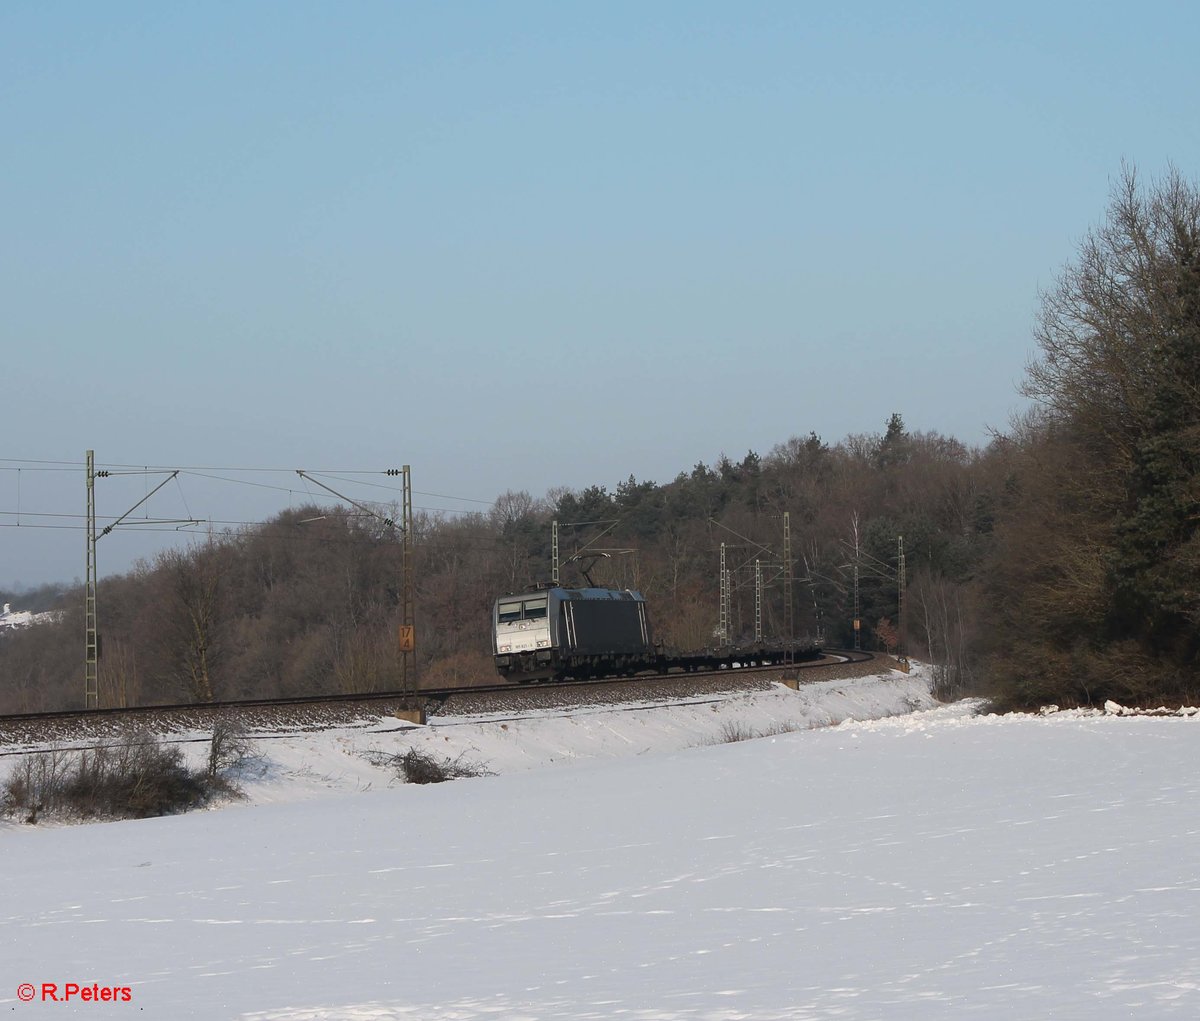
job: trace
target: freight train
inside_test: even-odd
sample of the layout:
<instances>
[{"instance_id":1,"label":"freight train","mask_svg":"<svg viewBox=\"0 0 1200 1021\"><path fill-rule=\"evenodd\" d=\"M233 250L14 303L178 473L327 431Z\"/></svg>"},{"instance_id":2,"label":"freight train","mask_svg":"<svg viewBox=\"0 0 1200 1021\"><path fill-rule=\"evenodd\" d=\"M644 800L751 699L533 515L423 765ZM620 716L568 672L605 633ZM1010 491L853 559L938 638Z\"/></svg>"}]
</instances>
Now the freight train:
<instances>
[{"instance_id":1,"label":"freight train","mask_svg":"<svg viewBox=\"0 0 1200 1021\"><path fill-rule=\"evenodd\" d=\"M821 648L813 642L722 647L691 652L672 651L653 641L644 597L636 591L604 588L572 588L544 586L524 592L506 595L496 600L493 612L493 655L500 676L522 682L554 679L629 676L644 672L666 673L673 669L691 672L744 665L769 666L819 657Z\"/></svg>"}]
</instances>

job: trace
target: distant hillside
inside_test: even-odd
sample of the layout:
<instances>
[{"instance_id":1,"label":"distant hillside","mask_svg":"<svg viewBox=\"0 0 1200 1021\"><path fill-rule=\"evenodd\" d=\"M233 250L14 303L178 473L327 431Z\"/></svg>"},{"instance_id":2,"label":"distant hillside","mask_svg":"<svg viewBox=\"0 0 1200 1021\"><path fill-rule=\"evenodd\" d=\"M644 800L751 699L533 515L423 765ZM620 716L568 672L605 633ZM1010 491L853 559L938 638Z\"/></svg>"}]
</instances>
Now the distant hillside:
<instances>
[{"instance_id":1,"label":"distant hillside","mask_svg":"<svg viewBox=\"0 0 1200 1021\"><path fill-rule=\"evenodd\" d=\"M523 491L503 493L488 512L442 517L419 513L414 525L418 677L426 686L491 682L490 611L496 596L551 579L553 524L558 522L561 580L582 584L586 568L596 583L644 592L655 638L681 650L710 646L720 618L721 564L727 569L729 638L734 641L788 638L821 635L829 646L850 647L857 636L863 648L904 648L937 661L946 690L966 685L973 620L966 595L988 546L999 489L995 457L938 434L911 434L894 414L882 434L856 435L832 446L811 434L734 461L723 455L711 466L701 463L664 484L630 478L616 486L554 491L541 499ZM263 525L218 535L185 551L169 550L127 575L101 577L98 594L100 704L117 705L395 689L398 685L397 632L402 559L399 533L380 519L335 506L292 508ZM77 588L45 627L20 629L0 646L0 710L74 707L81 702L83 597ZM907 556L907 630L898 626L898 555L903 545ZM790 537L792 587L789 611L784 539L785 515Z\"/></svg>"},{"instance_id":2,"label":"distant hillside","mask_svg":"<svg viewBox=\"0 0 1200 1021\"><path fill-rule=\"evenodd\" d=\"M61 609L67 594L70 590L69 586L59 583L53 583L31 588L17 588L7 589L0 586L0 609L7 603L15 611L19 610L34 613L40 613L45 611Z\"/></svg>"}]
</instances>

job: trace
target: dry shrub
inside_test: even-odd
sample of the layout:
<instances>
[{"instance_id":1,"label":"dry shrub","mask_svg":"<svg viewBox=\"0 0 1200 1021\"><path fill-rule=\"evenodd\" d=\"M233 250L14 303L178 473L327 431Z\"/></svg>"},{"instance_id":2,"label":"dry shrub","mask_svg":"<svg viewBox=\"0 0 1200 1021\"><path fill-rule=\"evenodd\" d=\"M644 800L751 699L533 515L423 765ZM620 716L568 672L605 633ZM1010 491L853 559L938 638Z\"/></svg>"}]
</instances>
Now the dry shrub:
<instances>
[{"instance_id":1,"label":"dry shrub","mask_svg":"<svg viewBox=\"0 0 1200 1021\"><path fill-rule=\"evenodd\" d=\"M801 725L784 722L772 724L764 730L755 730L743 721L725 721L718 736L712 743L717 744L725 744L776 736L794 732L803 729Z\"/></svg>"},{"instance_id":2,"label":"dry shrub","mask_svg":"<svg viewBox=\"0 0 1200 1021\"><path fill-rule=\"evenodd\" d=\"M204 770L188 769L179 746L165 745L146 732L132 732L117 740L88 749L54 749L21 757L0 788L0 812L34 825L43 817L71 820L142 818L178 813L202 806L217 796L238 797L241 793L233 779L260 759L239 724L229 719L216 722Z\"/></svg>"},{"instance_id":3,"label":"dry shrub","mask_svg":"<svg viewBox=\"0 0 1200 1021\"><path fill-rule=\"evenodd\" d=\"M180 748L163 745L145 733L135 733L119 741L79 750L58 749L24 756L6 780L0 805L5 813L35 824L42 815L66 819L101 819L142 818L176 813L202 805L211 793L204 774L186 768Z\"/></svg>"},{"instance_id":4,"label":"dry shrub","mask_svg":"<svg viewBox=\"0 0 1200 1021\"><path fill-rule=\"evenodd\" d=\"M250 772L262 773L263 769L263 756L254 746L242 724L234 718L223 718L216 721L210 741L205 774L205 781L212 796L223 795L234 798L240 798L244 795L236 780Z\"/></svg>"},{"instance_id":5,"label":"dry shrub","mask_svg":"<svg viewBox=\"0 0 1200 1021\"><path fill-rule=\"evenodd\" d=\"M464 761L461 755L454 759L444 758L414 749L394 758L393 763L399 776L408 783L421 784L438 783L453 779L494 775L479 764Z\"/></svg>"},{"instance_id":6,"label":"dry shrub","mask_svg":"<svg viewBox=\"0 0 1200 1021\"><path fill-rule=\"evenodd\" d=\"M722 726L721 730L716 742L720 744L735 743L754 739L760 736L759 734L742 721L726 721Z\"/></svg>"}]
</instances>

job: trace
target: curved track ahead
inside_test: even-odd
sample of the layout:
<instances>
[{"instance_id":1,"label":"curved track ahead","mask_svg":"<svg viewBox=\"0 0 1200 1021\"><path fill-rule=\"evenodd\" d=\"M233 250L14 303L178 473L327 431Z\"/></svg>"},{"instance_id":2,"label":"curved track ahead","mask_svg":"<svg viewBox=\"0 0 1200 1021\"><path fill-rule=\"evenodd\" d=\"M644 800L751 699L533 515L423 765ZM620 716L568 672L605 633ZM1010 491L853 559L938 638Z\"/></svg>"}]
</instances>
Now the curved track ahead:
<instances>
[{"instance_id":1,"label":"curved track ahead","mask_svg":"<svg viewBox=\"0 0 1200 1021\"><path fill-rule=\"evenodd\" d=\"M206 703L184 703L37 712L0 715L0 725L29 725L44 721L93 721L106 724L135 723L140 719L160 718L166 715L212 714L234 711L272 710L307 707L369 706L374 705L385 711L394 711L406 699L405 692L387 692L307 696L270 699L223 700ZM875 653L847 650L827 650L820 658L781 666L750 666L721 670L687 672L677 671L666 674L643 673L630 677L608 677L529 684L508 682L485 685L433 689L418 688L416 698L428 707L434 708L453 696L500 692L518 694L525 691L619 683L627 681L653 684L657 680L704 679L756 675L785 675L840 662L848 663L865 662L876 658Z\"/></svg>"}]
</instances>

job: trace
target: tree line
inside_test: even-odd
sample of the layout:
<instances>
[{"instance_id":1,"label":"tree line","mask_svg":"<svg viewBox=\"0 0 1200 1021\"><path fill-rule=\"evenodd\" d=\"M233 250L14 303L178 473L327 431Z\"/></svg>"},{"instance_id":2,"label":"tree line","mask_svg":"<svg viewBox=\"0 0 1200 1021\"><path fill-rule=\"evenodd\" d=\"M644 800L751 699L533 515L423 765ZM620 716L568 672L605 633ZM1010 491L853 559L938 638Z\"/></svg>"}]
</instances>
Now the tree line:
<instances>
[{"instance_id":1,"label":"tree line","mask_svg":"<svg viewBox=\"0 0 1200 1021\"><path fill-rule=\"evenodd\" d=\"M852 645L854 533L860 555L859 604L863 647L875 647L897 622L897 538L906 536L913 592L931 621L913 628L921 649L943 639L932 618L935 597L953 605L978 560L981 542L991 528L983 455L948 437L908 432L896 414L884 432L827 444L812 434L783 443L765 454L698 464L664 484L630 478L610 490L601 485L534 496L526 492L504 492L487 512L442 517L418 513L414 522L418 676L425 685L491 682L490 614L496 596L550 580L554 521L558 523L562 583L634 587L647 595L655 638L676 649L697 650L719 643L720 549L724 542L730 586L729 641L753 641L757 622L765 640L783 640L788 617L783 537L785 512L790 525L793 572L791 619L796 637L823 635L827 645ZM400 534L379 517L346 507L312 505L290 509L263 525L211 537L187 550L167 550L128 573L99 580L100 704L125 705L314 693L392 690L398 686L401 573ZM69 593L62 621L4 636L0 643L0 707L9 712L78 705L82 688L82 593Z\"/></svg>"},{"instance_id":2,"label":"tree line","mask_svg":"<svg viewBox=\"0 0 1200 1021\"><path fill-rule=\"evenodd\" d=\"M665 483L629 478L613 487L503 493L486 513L418 515L414 523L418 676L425 685L490 681L490 609L495 596L549 580L553 523L557 521L563 580L632 587L647 595L657 639L679 649L699 649L718 641L721 545L730 574L729 640L750 640L758 623L768 640L809 634L837 647L862 646L907 652L934 662L941 695L987 694L1005 707L1195 700L1200 568L1200 195L1175 172L1146 187L1127 169L1114 189L1108 213L1043 300L1035 334L1040 349L1022 384L1031 409L980 448L935 432L913 432L893 413L880 430L828 443L814 433L796 436L768 451L696 464ZM381 519L351 508L310 506L286 511L264 525L220 535L99 582L101 701L113 705L307 693L389 690L397 686L401 537ZM78 706L82 688L82 594L72 592L62 621L0 638L0 711ZM791 530L792 585L784 561L784 516Z\"/></svg>"}]
</instances>

